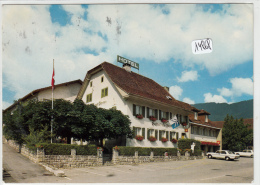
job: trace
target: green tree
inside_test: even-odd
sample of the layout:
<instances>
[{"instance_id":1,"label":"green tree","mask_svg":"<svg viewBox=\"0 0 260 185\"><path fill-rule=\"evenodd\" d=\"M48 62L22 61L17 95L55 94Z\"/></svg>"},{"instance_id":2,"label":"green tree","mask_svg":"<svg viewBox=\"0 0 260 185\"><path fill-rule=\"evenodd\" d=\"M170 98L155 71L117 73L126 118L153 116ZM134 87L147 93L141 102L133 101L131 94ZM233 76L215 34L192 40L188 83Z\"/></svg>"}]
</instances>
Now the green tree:
<instances>
[{"instance_id":1,"label":"green tree","mask_svg":"<svg viewBox=\"0 0 260 185\"><path fill-rule=\"evenodd\" d=\"M227 149L233 151L240 151L246 148L246 146L247 146L252 143L253 139L252 131L251 131L244 125L243 120L242 118L238 120L239 119L234 119L233 116L231 116L227 115L224 121L224 124L222 132L223 148L223 149Z\"/></svg>"}]
</instances>

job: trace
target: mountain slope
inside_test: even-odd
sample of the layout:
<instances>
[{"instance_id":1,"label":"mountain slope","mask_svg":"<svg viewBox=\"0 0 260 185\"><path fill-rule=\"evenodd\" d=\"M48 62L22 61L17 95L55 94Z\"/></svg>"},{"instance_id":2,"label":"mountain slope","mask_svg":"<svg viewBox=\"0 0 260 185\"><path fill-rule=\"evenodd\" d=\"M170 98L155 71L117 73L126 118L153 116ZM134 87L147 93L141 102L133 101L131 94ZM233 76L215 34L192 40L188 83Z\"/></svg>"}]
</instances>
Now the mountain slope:
<instances>
[{"instance_id":1,"label":"mountain slope","mask_svg":"<svg viewBox=\"0 0 260 185\"><path fill-rule=\"evenodd\" d=\"M253 118L253 100L246 100L248 101L243 101L231 104L223 103L203 103L191 105L199 109L203 109L210 113L210 120L213 121L223 121L227 114L231 115L235 118Z\"/></svg>"}]
</instances>

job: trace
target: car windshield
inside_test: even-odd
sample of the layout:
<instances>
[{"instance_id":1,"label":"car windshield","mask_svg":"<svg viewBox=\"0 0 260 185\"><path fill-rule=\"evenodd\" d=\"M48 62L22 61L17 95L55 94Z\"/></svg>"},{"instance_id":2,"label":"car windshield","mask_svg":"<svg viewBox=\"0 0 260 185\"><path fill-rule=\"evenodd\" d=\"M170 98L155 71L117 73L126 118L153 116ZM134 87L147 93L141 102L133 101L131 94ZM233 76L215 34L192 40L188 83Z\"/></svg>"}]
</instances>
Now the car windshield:
<instances>
[{"instance_id":1,"label":"car windshield","mask_svg":"<svg viewBox=\"0 0 260 185\"><path fill-rule=\"evenodd\" d=\"M232 154L234 153L230 151L226 151L230 154Z\"/></svg>"}]
</instances>

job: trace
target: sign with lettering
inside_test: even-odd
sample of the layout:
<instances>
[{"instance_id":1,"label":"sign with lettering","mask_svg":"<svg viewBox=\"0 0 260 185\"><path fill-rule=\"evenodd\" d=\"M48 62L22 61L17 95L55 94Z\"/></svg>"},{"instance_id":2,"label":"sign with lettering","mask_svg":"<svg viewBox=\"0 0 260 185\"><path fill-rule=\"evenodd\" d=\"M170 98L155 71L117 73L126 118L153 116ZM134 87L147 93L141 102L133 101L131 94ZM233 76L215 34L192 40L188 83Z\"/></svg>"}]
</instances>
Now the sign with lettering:
<instances>
[{"instance_id":1,"label":"sign with lettering","mask_svg":"<svg viewBox=\"0 0 260 185\"><path fill-rule=\"evenodd\" d=\"M212 40L209 38L205 39L197 40L192 41L192 50L193 54L200 54L211 53L213 51Z\"/></svg>"},{"instance_id":2,"label":"sign with lettering","mask_svg":"<svg viewBox=\"0 0 260 185\"><path fill-rule=\"evenodd\" d=\"M129 64L130 66L139 70L139 64L130 60L125 58L118 55L117 56L117 62L119 62L125 64Z\"/></svg>"}]
</instances>

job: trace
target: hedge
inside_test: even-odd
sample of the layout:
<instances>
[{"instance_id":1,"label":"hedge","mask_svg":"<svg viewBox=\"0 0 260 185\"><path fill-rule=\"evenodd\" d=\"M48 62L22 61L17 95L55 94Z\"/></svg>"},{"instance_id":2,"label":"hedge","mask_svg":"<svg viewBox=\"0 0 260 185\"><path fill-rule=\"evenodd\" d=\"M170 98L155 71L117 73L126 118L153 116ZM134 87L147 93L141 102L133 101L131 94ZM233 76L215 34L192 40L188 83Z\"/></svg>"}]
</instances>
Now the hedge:
<instances>
[{"instance_id":1,"label":"hedge","mask_svg":"<svg viewBox=\"0 0 260 185\"><path fill-rule=\"evenodd\" d=\"M191 155L197 156L201 156L202 152L201 147L201 142L194 139L181 139L179 140L178 141L178 148L180 149L181 155L184 155L187 150ZM195 143L194 152L195 153L192 153L191 148L191 144L192 146L193 142Z\"/></svg>"},{"instance_id":2,"label":"hedge","mask_svg":"<svg viewBox=\"0 0 260 185\"><path fill-rule=\"evenodd\" d=\"M138 151L138 155L141 156L150 156L151 151L155 152L154 153L154 156L162 156L167 152L169 156L177 156L177 149L175 148L161 148L143 147L135 147L121 146L117 146L119 153L119 155L129 156L133 156L135 155L135 151Z\"/></svg>"},{"instance_id":3,"label":"hedge","mask_svg":"<svg viewBox=\"0 0 260 185\"><path fill-rule=\"evenodd\" d=\"M26 146L32 151L36 151L37 149L37 147L42 148L44 148L45 154L46 155L71 155L71 149L76 149L76 155L97 155L97 147L94 145L79 145L61 144L55 143L51 144L47 143L40 143L35 146Z\"/></svg>"}]
</instances>

